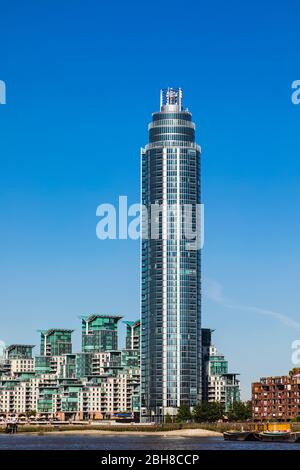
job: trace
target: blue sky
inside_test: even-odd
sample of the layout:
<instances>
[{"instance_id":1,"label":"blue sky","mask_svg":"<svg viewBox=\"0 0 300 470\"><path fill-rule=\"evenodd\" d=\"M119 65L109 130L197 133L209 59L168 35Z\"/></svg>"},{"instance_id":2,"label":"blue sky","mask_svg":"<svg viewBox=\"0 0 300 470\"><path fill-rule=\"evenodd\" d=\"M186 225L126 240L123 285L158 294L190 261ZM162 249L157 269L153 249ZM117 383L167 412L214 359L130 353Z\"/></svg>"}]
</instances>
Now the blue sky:
<instances>
[{"instance_id":1,"label":"blue sky","mask_svg":"<svg viewBox=\"0 0 300 470\"><path fill-rule=\"evenodd\" d=\"M104 202L117 203L119 195L127 195L131 203L139 200L139 149L147 142L147 125L153 111L158 110L160 87L182 86L185 104L192 112L197 125L197 141L202 147L202 186L205 209L205 246L203 252L203 326L215 328L215 344L230 359L230 370L240 372L244 397L249 396L250 382L262 375L286 373L291 367L291 342L300 338L300 329L288 319L299 322L300 289L299 214L300 143L299 138L300 107L291 104L291 83L300 77L299 65L300 21L296 1L280 2L192 1L184 5L179 1L109 2L66 0L5 2L0 0L0 78L7 84L7 104L0 107L0 289L1 341L38 343L37 328L75 327L75 346L79 348L80 329L79 314L100 312L118 313L131 320L139 316L139 246L135 241L99 241L95 234L97 206Z\"/></svg>"}]
</instances>

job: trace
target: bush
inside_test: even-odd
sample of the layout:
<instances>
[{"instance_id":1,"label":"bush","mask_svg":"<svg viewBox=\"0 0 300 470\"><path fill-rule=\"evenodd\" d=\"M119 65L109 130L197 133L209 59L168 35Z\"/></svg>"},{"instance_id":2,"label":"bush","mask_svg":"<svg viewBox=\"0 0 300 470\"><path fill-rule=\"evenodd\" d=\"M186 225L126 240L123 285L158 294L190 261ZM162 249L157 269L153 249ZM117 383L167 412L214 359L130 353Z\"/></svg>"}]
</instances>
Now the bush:
<instances>
[{"instance_id":1,"label":"bush","mask_svg":"<svg viewBox=\"0 0 300 470\"><path fill-rule=\"evenodd\" d=\"M228 420L231 421L241 421L251 419L252 415L252 406L251 401L247 401L249 402L234 402L231 406L227 413Z\"/></svg>"},{"instance_id":2,"label":"bush","mask_svg":"<svg viewBox=\"0 0 300 470\"><path fill-rule=\"evenodd\" d=\"M177 411L176 422L179 423L189 420L192 418L190 408L188 404L183 403L178 409Z\"/></svg>"},{"instance_id":3,"label":"bush","mask_svg":"<svg viewBox=\"0 0 300 470\"><path fill-rule=\"evenodd\" d=\"M217 402L202 402L198 404L194 407L193 414L194 419L198 422L204 421L209 422L214 422L223 419L224 413L224 407L221 403Z\"/></svg>"}]
</instances>

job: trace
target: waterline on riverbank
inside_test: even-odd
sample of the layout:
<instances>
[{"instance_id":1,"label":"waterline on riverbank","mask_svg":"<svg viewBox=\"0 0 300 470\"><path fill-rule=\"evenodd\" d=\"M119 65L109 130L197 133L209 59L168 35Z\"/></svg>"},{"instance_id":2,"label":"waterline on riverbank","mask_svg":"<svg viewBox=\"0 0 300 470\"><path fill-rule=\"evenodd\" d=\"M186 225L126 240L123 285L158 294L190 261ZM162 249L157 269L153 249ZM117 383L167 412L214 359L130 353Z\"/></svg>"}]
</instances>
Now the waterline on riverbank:
<instances>
[{"instance_id":1,"label":"waterline on riverbank","mask_svg":"<svg viewBox=\"0 0 300 470\"><path fill-rule=\"evenodd\" d=\"M104 435L128 435L132 436L136 435L143 436L154 436L177 437L175 436L184 437L219 437L223 435L218 432L202 429L183 429L168 431L135 431L127 431L119 430L121 431L102 430L90 430L86 429L76 430L66 430L60 431L55 429L49 432L50 431L23 432L21 431L17 433L20 435L46 435L44 436L51 435L59 436L70 435L78 436L87 435L97 436Z\"/></svg>"}]
</instances>

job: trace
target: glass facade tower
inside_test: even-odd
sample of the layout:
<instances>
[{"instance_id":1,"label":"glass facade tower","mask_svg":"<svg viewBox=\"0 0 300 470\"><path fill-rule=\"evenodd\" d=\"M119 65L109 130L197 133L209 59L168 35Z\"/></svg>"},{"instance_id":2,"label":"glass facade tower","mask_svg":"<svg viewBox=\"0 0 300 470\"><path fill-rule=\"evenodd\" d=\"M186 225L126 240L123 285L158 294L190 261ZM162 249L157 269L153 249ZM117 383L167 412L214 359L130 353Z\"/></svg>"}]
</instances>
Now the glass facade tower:
<instances>
[{"instance_id":1,"label":"glass facade tower","mask_svg":"<svg viewBox=\"0 0 300 470\"><path fill-rule=\"evenodd\" d=\"M86 353L91 353L115 350L118 348L118 322L123 317L115 315L100 315L94 314L96 315L85 316L87 315L82 316L82 351Z\"/></svg>"},{"instance_id":2,"label":"glass facade tower","mask_svg":"<svg viewBox=\"0 0 300 470\"><path fill-rule=\"evenodd\" d=\"M72 353L72 336L73 330L65 329L52 329L45 331L40 331L41 335L41 356L58 356L64 354L68 354Z\"/></svg>"},{"instance_id":3,"label":"glass facade tower","mask_svg":"<svg viewBox=\"0 0 300 470\"><path fill-rule=\"evenodd\" d=\"M190 226L197 229L196 208L200 202L200 148L195 142L195 127L191 113L182 106L182 90L169 88L160 92L160 111L152 114L152 122L148 125L149 135L149 143L141 151L141 202L143 206L141 252L141 417L143 421L162 421L166 414L174 415L180 405L184 403L192 407L201 399L201 279L200 249L191 249L187 242L186 231L188 214L183 208L187 207L192 208L189 214Z\"/></svg>"}]
</instances>

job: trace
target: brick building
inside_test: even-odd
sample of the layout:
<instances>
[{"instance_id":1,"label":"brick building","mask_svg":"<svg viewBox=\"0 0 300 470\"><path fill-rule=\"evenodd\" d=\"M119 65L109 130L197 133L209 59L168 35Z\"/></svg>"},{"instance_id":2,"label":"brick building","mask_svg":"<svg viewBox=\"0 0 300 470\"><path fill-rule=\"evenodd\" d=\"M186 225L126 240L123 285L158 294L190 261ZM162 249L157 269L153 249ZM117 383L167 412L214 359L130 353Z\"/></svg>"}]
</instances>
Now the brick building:
<instances>
[{"instance_id":1,"label":"brick building","mask_svg":"<svg viewBox=\"0 0 300 470\"><path fill-rule=\"evenodd\" d=\"M260 379L260 381L252 384L252 416L255 421L267 421L276 419L278 421L289 421L300 415L300 371L296 373L290 373L290 375L286 376L265 377Z\"/></svg>"}]
</instances>

